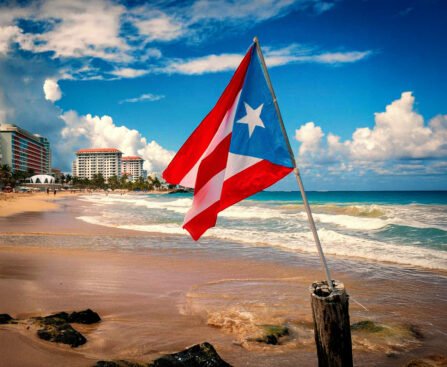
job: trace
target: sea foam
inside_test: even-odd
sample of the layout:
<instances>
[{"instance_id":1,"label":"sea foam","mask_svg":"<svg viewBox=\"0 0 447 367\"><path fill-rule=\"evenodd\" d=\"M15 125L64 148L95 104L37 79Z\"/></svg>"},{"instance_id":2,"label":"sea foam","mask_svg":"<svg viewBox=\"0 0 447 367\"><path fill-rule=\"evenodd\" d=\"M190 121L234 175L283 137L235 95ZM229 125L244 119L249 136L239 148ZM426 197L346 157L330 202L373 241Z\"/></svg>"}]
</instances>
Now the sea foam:
<instances>
[{"instance_id":1,"label":"sea foam","mask_svg":"<svg viewBox=\"0 0 447 367\"><path fill-rule=\"evenodd\" d=\"M447 239L446 207L432 205L341 205L314 205L314 217L318 228L318 232L326 254L352 258L358 258L435 269L447 269L447 253L446 249ZM249 200L228 208L219 214L218 225L205 233L204 238L214 238L224 242L240 243L245 245L277 248L287 251L295 251L317 255L311 232L308 227L306 214L301 206L292 207L283 203ZM166 195L87 195L81 199L96 204L94 216L90 205L85 207L85 213L77 218L88 223L131 230L170 235L188 235L182 227L183 217L192 204L192 198ZM430 241L425 232L415 239L418 228L439 228L436 246L423 246ZM393 237L388 233L392 225L401 227L400 231L393 230ZM411 236L405 234L411 230ZM397 237L394 233L401 233Z\"/></svg>"}]
</instances>

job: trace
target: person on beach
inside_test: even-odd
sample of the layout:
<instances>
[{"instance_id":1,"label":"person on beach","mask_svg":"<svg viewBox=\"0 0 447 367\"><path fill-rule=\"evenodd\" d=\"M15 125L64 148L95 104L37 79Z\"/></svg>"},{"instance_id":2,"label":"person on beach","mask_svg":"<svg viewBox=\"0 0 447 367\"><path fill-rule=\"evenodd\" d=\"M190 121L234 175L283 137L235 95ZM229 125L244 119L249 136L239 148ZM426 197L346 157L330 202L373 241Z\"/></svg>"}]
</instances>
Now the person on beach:
<instances>
[{"instance_id":1,"label":"person on beach","mask_svg":"<svg viewBox=\"0 0 447 367\"><path fill-rule=\"evenodd\" d=\"M47 186L46 193L47 191L47 195L49 195L50 190Z\"/></svg>"},{"instance_id":2,"label":"person on beach","mask_svg":"<svg viewBox=\"0 0 447 367\"><path fill-rule=\"evenodd\" d=\"M55 188L53 192L54 196L56 196L56 190Z\"/></svg>"}]
</instances>

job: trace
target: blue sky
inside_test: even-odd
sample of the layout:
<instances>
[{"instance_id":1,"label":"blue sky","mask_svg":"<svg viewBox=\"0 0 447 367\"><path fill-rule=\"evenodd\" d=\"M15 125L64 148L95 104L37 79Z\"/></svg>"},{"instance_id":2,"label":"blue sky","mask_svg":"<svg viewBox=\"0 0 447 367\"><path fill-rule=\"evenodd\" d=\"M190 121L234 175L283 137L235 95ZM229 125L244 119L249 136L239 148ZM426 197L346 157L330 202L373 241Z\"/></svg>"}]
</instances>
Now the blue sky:
<instances>
[{"instance_id":1,"label":"blue sky","mask_svg":"<svg viewBox=\"0 0 447 367\"><path fill-rule=\"evenodd\" d=\"M195 0L179 2L172 1L42 0L41 1L0 2L0 121L13 123L50 138L53 145L54 166L69 172L75 149L89 147L117 147L127 154L139 154L146 159L146 168L151 171L161 171L192 131L214 105L255 35L260 39L286 126L307 190L447 189L447 75L446 71L447 3L441 0L399 1L298 0L218 1ZM276 189L296 189L291 176L276 185Z\"/></svg>"}]
</instances>

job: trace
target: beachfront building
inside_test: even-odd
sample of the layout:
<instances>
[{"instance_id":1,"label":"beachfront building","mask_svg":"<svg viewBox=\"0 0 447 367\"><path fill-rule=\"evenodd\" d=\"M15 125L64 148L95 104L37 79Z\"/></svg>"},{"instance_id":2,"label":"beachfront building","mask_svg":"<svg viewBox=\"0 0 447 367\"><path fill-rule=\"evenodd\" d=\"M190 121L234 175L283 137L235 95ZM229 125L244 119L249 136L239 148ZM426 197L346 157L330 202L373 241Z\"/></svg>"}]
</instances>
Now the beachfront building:
<instances>
[{"instance_id":1,"label":"beachfront building","mask_svg":"<svg viewBox=\"0 0 447 367\"><path fill-rule=\"evenodd\" d=\"M72 173L73 177L76 177L92 179L95 174L101 173L105 180L107 181L109 177L114 176L121 177L121 164L122 152L114 148L93 148L91 149L81 149L76 152L76 159L73 163L72 167L73 171Z\"/></svg>"},{"instance_id":2,"label":"beachfront building","mask_svg":"<svg viewBox=\"0 0 447 367\"><path fill-rule=\"evenodd\" d=\"M20 171L25 172L33 171L37 174L46 174L50 172L51 156L50 144L48 139L34 134L13 124L0 124L0 146L1 164L6 164L10 166L12 172Z\"/></svg>"},{"instance_id":3,"label":"beachfront building","mask_svg":"<svg viewBox=\"0 0 447 367\"><path fill-rule=\"evenodd\" d=\"M139 178L145 178L145 172L143 169L143 165L144 161L141 157L137 156L123 156L122 159L122 172L121 170L122 175L126 174L128 176L128 180L134 182Z\"/></svg>"},{"instance_id":4,"label":"beachfront building","mask_svg":"<svg viewBox=\"0 0 447 367\"><path fill-rule=\"evenodd\" d=\"M53 184L55 183L55 179L53 176L47 175L35 175L26 180L29 180L29 183L36 184Z\"/></svg>"},{"instance_id":5,"label":"beachfront building","mask_svg":"<svg viewBox=\"0 0 447 367\"><path fill-rule=\"evenodd\" d=\"M49 154L46 155L45 166L46 173L51 173L52 169L51 165L52 163L51 156L52 158L50 144L48 139L37 134L34 135L39 138L40 141L43 145L48 153Z\"/></svg>"}]
</instances>

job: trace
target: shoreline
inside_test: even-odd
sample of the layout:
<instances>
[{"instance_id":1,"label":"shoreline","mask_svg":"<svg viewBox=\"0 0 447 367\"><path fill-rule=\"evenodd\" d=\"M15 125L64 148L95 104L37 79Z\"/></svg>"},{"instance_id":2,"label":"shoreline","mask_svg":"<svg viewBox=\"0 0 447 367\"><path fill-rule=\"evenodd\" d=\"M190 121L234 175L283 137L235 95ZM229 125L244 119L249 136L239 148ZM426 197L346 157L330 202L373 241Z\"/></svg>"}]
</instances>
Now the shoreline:
<instances>
[{"instance_id":1,"label":"shoreline","mask_svg":"<svg viewBox=\"0 0 447 367\"><path fill-rule=\"evenodd\" d=\"M87 223L76 219L81 209L93 204L79 201L76 196L68 196L59 201L57 210L25 213L0 218L0 313L8 313L15 317L43 316L54 312L73 311L90 308L99 313L103 321L98 326L81 329L89 341L84 346L74 349L40 340L24 328L7 325L0 325L0 354L7 356L8 366L36 366L56 364L62 359L67 366L90 366L100 359L124 359L146 363L166 353L177 352L193 344L210 341L223 359L234 366L314 366L316 362L308 288L313 281L323 276L318 257L305 253L295 253L263 247L253 247L229 243L220 247L210 237L198 244L180 236L172 236L106 227ZM364 320L371 320L383 325L394 334L381 336L353 334L354 363L363 366L404 366L409 360L434 354L442 354L442 347L447 341L447 309L439 306L437 295L447 292L446 274L431 270L334 256L329 259L335 278L344 282L351 297L350 314L352 323ZM291 336L284 344L276 346L261 345L244 341L258 330L259 324L286 324L291 329ZM411 336L410 328L420 331L423 341Z\"/></svg>"},{"instance_id":2,"label":"shoreline","mask_svg":"<svg viewBox=\"0 0 447 367\"><path fill-rule=\"evenodd\" d=\"M144 238L155 239L160 238L170 241L181 242L185 240L190 244L198 244L190 240L185 231L185 235L159 232L148 232L143 230L123 228L88 222L76 218L82 215L81 207L91 207L92 203L79 199L88 193L82 193L73 194L64 192L59 198L48 203L45 201L46 193L34 198L36 202L55 205L51 207L33 210L25 210L19 204L19 211L6 215L2 215L2 209L0 205L0 236L69 236L73 237L80 236L86 236L105 235L109 237L135 238ZM399 269L429 272L441 276L447 276L447 269L435 267L426 267L416 264L404 263L357 256L348 256L327 252L327 256L330 262L346 262L368 264L379 267L395 267ZM317 251L311 252L303 251L299 248L294 249L278 246L271 246L272 250L297 255L303 258L317 259ZM202 237L202 243L222 242L222 240L211 237ZM249 246L254 249L266 247L261 244L257 246L241 242L237 244L242 247ZM19 194L22 198L16 202L21 203L27 199L27 194Z\"/></svg>"}]
</instances>

